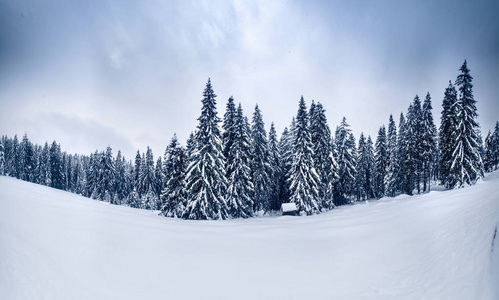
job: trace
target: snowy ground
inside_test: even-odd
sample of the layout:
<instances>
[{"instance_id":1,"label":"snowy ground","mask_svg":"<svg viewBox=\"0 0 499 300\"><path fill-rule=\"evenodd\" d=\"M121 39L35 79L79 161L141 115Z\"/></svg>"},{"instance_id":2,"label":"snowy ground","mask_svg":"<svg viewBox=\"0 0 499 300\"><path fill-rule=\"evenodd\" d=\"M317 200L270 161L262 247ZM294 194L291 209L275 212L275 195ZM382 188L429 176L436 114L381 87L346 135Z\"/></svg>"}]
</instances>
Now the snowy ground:
<instances>
[{"instance_id":1,"label":"snowy ground","mask_svg":"<svg viewBox=\"0 0 499 300\"><path fill-rule=\"evenodd\" d=\"M403 196L336 209L328 213L309 217L265 217L246 220L212 221L183 221L156 216L152 212L115 206L6 177L0 177L0 299L499 299L499 232L493 247L493 235L499 220L499 173L495 172L477 185L460 190L432 192L421 196Z\"/></svg>"}]
</instances>

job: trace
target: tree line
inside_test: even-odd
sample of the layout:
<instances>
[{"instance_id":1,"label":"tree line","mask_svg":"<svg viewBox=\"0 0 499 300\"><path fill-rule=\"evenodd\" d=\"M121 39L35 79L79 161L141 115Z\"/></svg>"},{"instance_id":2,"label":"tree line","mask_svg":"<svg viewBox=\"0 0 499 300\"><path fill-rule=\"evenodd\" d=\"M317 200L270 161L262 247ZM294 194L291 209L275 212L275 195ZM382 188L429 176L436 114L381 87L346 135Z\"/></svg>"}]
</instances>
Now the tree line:
<instances>
[{"instance_id":1,"label":"tree line","mask_svg":"<svg viewBox=\"0 0 499 300\"><path fill-rule=\"evenodd\" d=\"M387 126L380 126L375 141L361 132L358 143L344 117L333 134L329 127L323 106L313 101L308 108L302 95L297 113L278 139L273 122L267 134L261 110L256 104L251 121L244 114L241 104L236 105L232 96L228 99L223 120L217 116L216 97L209 79L204 90L199 124L183 147L174 134L162 157L156 160L149 146L144 154L137 151L134 161L126 160L119 150L115 158L111 148L88 155L66 154L56 141L42 145L33 144L25 134L20 143L17 137L2 136L0 143L0 174L64 190L113 204L161 211L163 216L190 219L214 219L245 218L278 211L283 203L294 202L301 214L317 214L338 206L368 199L405 194L423 193L429 190L432 182L439 182L449 189L472 184L499 165L499 121L493 132L489 131L483 144L472 87L472 77L465 61L454 84L450 80L443 97L440 129L436 128L433 117L431 96L428 92L422 102L417 94L405 113L400 114L398 128L391 114Z\"/></svg>"}]
</instances>

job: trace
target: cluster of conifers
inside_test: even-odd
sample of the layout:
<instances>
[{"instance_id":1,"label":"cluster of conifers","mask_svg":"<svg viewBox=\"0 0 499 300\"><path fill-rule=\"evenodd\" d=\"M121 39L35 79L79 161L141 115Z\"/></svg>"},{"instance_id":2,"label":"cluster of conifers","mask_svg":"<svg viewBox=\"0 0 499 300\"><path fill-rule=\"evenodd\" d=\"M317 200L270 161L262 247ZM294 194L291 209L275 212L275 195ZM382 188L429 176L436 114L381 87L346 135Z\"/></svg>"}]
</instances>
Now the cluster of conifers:
<instances>
[{"instance_id":1,"label":"cluster of conifers","mask_svg":"<svg viewBox=\"0 0 499 300\"><path fill-rule=\"evenodd\" d=\"M104 153L97 151L89 156L61 152L60 145L55 142L41 146L32 144L26 134L20 143L17 138L2 137L0 145L0 173L119 205L158 210L165 216L189 219L212 219L245 218L260 214L278 211L282 203L293 202L302 214L314 214L329 210L336 206L366 199L424 192L430 189L430 183L438 181L449 188L472 184L486 172L498 167L499 159L499 121L493 133L489 131L484 146L481 136L472 89L472 79L465 61L454 85L450 82L444 93L440 127L437 131L432 114L431 96L427 94L422 104L417 95L405 115L401 112L398 130L391 114L387 130L381 125L374 145L370 136L361 134L357 143L344 117L333 136L328 126L324 108L321 104L312 102L308 109L302 96L297 114L278 140L273 122L267 135L259 106L255 107L251 124L244 115L241 105L236 106L232 97L228 100L223 121L217 116L215 94L209 79L203 94L202 107L198 128L190 136L184 149L174 135L163 156L155 162L149 146L145 154L138 151L134 162L126 161L119 150L115 159L109 146Z\"/></svg>"}]
</instances>

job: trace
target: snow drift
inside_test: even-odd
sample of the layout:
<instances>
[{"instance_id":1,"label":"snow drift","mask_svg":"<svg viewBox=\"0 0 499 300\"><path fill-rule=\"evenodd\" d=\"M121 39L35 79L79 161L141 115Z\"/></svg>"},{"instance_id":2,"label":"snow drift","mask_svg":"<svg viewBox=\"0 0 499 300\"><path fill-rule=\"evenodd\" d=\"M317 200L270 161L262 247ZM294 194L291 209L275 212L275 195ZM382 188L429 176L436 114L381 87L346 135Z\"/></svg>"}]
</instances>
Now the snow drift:
<instances>
[{"instance_id":1,"label":"snow drift","mask_svg":"<svg viewBox=\"0 0 499 300\"><path fill-rule=\"evenodd\" d=\"M499 222L499 172L494 172L477 185L453 191L433 192L421 196L388 198L352 206L341 207L330 212L310 217L267 217L221 221L189 221L160 217L149 211L116 206L7 177L0 177L0 299L391 299L499 299L499 237L493 238Z\"/></svg>"}]
</instances>

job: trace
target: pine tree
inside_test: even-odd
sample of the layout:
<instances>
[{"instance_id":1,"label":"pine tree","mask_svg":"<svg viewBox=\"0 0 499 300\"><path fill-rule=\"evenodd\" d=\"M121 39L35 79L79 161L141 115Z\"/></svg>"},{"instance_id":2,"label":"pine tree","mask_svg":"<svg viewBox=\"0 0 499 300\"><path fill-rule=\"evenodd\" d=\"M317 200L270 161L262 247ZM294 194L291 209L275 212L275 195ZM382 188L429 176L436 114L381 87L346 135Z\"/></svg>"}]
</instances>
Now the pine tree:
<instances>
[{"instance_id":1,"label":"pine tree","mask_svg":"<svg viewBox=\"0 0 499 300\"><path fill-rule=\"evenodd\" d=\"M310 112L310 129L312 148L314 153L313 157L315 170L318 172L319 178L319 191L320 207L327 210L334 207L333 199L334 185L338 177L338 166L334 157L330 131L325 114L325 110L319 101L316 106L312 101Z\"/></svg>"},{"instance_id":2,"label":"pine tree","mask_svg":"<svg viewBox=\"0 0 499 300\"><path fill-rule=\"evenodd\" d=\"M481 156L479 151L480 147L478 132L479 126L476 120L478 115L476 111L476 100L474 100L472 89L472 76L470 75L466 60L460 69L461 73L457 78L455 83L459 88L459 98L455 104L456 122L452 136L456 144L452 152L450 171L452 186L456 186L461 187L465 184L473 184L478 178L483 177L483 165Z\"/></svg>"},{"instance_id":3,"label":"pine tree","mask_svg":"<svg viewBox=\"0 0 499 300\"><path fill-rule=\"evenodd\" d=\"M375 169L375 165L373 149L373 144L369 135L367 142L362 132L359 139L357 155L356 179L357 183L357 199L361 200L373 198L375 197L374 191Z\"/></svg>"},{"instance_id":4,"label":"pine tree","mask_svg":"<svg viewBox=\"0 0 499 300\"><path fill-rule=\"evenodd\" d=\"M441 120L439 131L439 151L440 161L439 165L440 169L440 179L442 184L449 188L454 185L454 181L450 175L452 155L456 142L452 137L453 131L456 126L456 113L455 113L457 98L457 92L455 89L453 84L449 80L449 86L446 88L442 105Z\"/></svg>"},{"instance_id":5,"label":"pine tree","mask_svg":"<svg viewBox=\"0 0 499 300\"><path fill-rule=\"evenodd\" d=\"M385 178L386 195L394 198L399 190L397 185L399 170L398 158L397 135L397 131L395 123L392 115L390 115L388 129L388 136L387 151L388 161L387 174Z\"/></svg>"},{"instance_id":6,"label":"pine tree","mask_svg":"<svg viewBox=\"0 0 499 300\"><path fill-rule=\"evenodd\" d=\"M494 166L493 161L493 157L494 145L493 136L490 130L489 131L485 140L485 146L484 167L484 171L486 172L490 172L492 171Z\"/></svg>"},{"instance_id":7,"label":"pine tree","mask_svg":"<svg viewBox=\"0 0 499 300\"><path fill-rule=\"evenodd\" d=\"M160 155L156 161L156 165L154 173L154 180L155 178L154 185L154 192L156 196L156 205L155 209L157 210L161 210L162 206L160 197L161 195L162 190L164 186L164 180L165 180L163 172L163 165L162 160Z\"/></svg>"},{"instance_id":8,"label":"pine tree","mask_svg":"<svg viewBox=\"0 0 499 300\"><path fill-rule=\"evenodd\" d=\"M163 162L163 169L164 183L161 195L161 201L162 205L161 210L163 215L167 217L173 217L177 218L182 217L186 204L185 178L186 164L186 153L178 141L176 134L175 134L165 151Z\"/></svg>"},{"instance_id":9,"label":"pine tree","mask_svg":"<svg viewBox=\"0 0 499 300\"><path fill-rule=\"evenodd\" d=\"M135 187L134 187L132 191L127 198L127 204L129 207L136 208L141 208L141 202L140 197Z\"/></svg>"},{"instance_id":10,"label":"pine tree","mask_svg":"<svg viewBox=\"0 0 499 300\"><path fill-rule=\"evenodd\" d=\"M62 152L62 162L61 166L62 172L62 188L60 189L67 191L68 187L67 177L68 163L68 156L66 152Z\"/></svg>"},{"instance_id":11,"label":"pine tree","mask_svg":"<svg viewBox=\"0 0 499 300\"><path fill-rule=\"evenodd\" d=\"M17 135L14 136L12 151L11 149L10 162L10 171L9 175L14 177L18 179L20 179L21 169L21 164L20 153L21 155L20 146L18 140Z\"/></svg>"},{"instance_id":12,"label":"pine tree","mask_svg":"<svg viewBox=\"0 0 499 300\"><path fill-rule=\"evenodd\" d=\"M113 204L112 201L114 194L115 169L114 160L112 153L112 147L108 146L105 153L101 155L100 160L100 167L98 187L99 199L100 200L108 201Z\"/></svg>"},{"instance_id":13,"label":"pine tree","mask_svg":"<svg viewBox=\"0 0 499 300\"><path fill-rule=\"evenodd\" d=\"M186 153L187 165L189 164L190 160L190 158L196 150L196 143L195 136L193 132L191 132L186 142Z\"/></svg>"},{"instance_id":14,"label":"pine tree","mask_svg":"<svg viewBox=\"0 0 499 300\"><path fill-rule=\"evenodd\" d=\"M54 140L50 148L50 165L51 183L51 187L58 189L63 189L63 185L62 162L62 155L60 145Z\"/></svg>"},{"instance_id":15,"label":"pine tree","mask_svg":"<svg viewBox=\"0 0 499 300\"><path fill-rule=\"evenodd\" d=\"M40 184L48 186L50 186L51 182L50 183L51 179L50 169L49 165L50 157L49 147L47 142L45 142L40 156L38 169L39 171L39 180Z\"/></svg>"},{"instance_id":16,"label":"pine tree","mask_svg":"<svg viewBox=\"0 0 499 300\"><path fill-rule=\"evenodd\" d=\"M423 103L422 116L422 136L419 140L422 150L421 156L423 172L422 176L423 180L423 192L430 189L430 184L432 171L434 163L434 155L436 151L437 147L436 142L436 137L437 133L433 118L432 112L431 97L428 92Z\"/></svg>"},{"instance_id":17,"label":"pine tree","mask_svg":"<svg viewBox=\"0 0 499 300\"><path fill-rule=\"evenodd\" d=\"M74 166L73 165L73 155L64 153L66 156L67 157L66 166L64 170L65 174L65 178L66 190L70 192L73 192L73 185L72 176L73 172L72 171Z\"/></svg>"},{"instance_id":18,"label":"pine tree","mask_svg":"<svg viewBox=\"0 0 499 300\"><path fill-rule=\"evenodd\" d=\"M35 169L37 164L36 162L34 150L33 145L29 140L26 133L20 145L20 179L27 181L33 182L34 174Z\"/></svg>"},{"instance_id":19,"label":"pine tree","mask_svg":"<svg viewBox=\"0 0 499 300\"><path fill-rule=\"evenodd\" d=\"M279 202L280 204L289 202L290 193L289 190L289 185L287 177L291 168L292 160L292 135L286 126L283 131L278 145L280 161L279 191ZM294 123L294 117L293 120Z\"/></svg>"},{"instance_id":20,"label":"pine tree","mask_svg":"<svg viewBox=\"0 0 499 300\"><path fill-rule=\"evenodd\" d=\"M186 181L186 187L188 196L187 201L187 205L183 215L183 219L226 219L228 216L226 203L224 197L227 185L224 168L225 162L223 155L221 135L218 123L220 122L216 109L216 96L212 88L210 79L208 79L203 95L201 116L198 118L199 122L198 129L195 139L195 149L190 158L190 164L187 170Z\"/></svg>"},{"instance_id":21,"label":"pine tree","mask_svg":"<svg viewBox=\"0 0 499 300\"><path fill-rule=\"evenodd\" d=\"M335 136L335 142L338 167L338 172L339 178L337 187L335 189L337 194L335 197L335 205L337 206L349 203L354 192L356 171L356 158L355 139L351 133L351 131L345 117L343 117L342 121L336 129Z\"/></svg>"},{"instance_id":22,"label":"pine tree","mask_svg":"<svg viewBox=\"0 0 499 300\"><path fill-rule=\"evenodd\" d=\"M274 124L272 121L269 132L269 164L270 168L269 185L270 196L269 194L270 204L270 209L275 211L279 210L282 204L280 200L280 183L282 174L280 154L279 147L279 143L277 137L277 135Z\"/></svg>"},{"instance_id":23,"label":"pine tree","mask_svg":"<svg viewBox=\"0 0 499 300\"><path fill-rule=\"evenodd\" d=\"M379 130L375 145L375 164L376 168L375 191L375 196L378 198L382 198L386 193L386 188L385 184L388 172L389 164L389 153L388 149L386 131L385 126L381 126ZM390 120L393 121L393 119Z\"/></svg>"},{"instance_id":24,"label":"pine tree","mask_svg":"<svg viewBox=\"0 0 499 300\"><path fill-rule=\"evenodd\" d=\"M5 175L5 162L4 147L2 142L0 140L0 176L3 175Z\"/></svg>"},{"instance_id":25,"label":"pine tree","mask_svg":"<svg viewBox=\"0 0 499 300\"><path fill-rule=\"evenodd\" d=\"M420 192L420 184L422 176L423 164L422 158L423 148L422 143L420 142L423 136L423 116L420 99L417 94L413 102L408 108L406 129L405 136L405 144L404 142L406 157L406 183L407 183L405 191L407 194L412 195L412 191L416 188L419 195Z\"/></svg>"},{"instance_id":26,"label":"pine tree","mask_svg":"<svg viewBox=\"0 0 499 300\"><path fill-rule=\"evenodd\" d=\"M145 156L141 163L141 167L139 176L140 180L140 189L142 192L142 204L143 208L148 209L156 209L157 203L157 198L155 190L155 184L156 180L155 176L154 157L152 150L148 145Z\"/></svg>"},{"instance_id":27,"label":"pine tree","mask_svg":"<svg viewBox=\"0 0 499 300\"><path fill-rule=\"evenodd\" d=\"M123 202L126 197L126 184L125 171L126 173L125 166L125 160L123 156L122 155L120 150L119 149L114 163L115 167L115 180L114 182L115 198L112 203L119 205Z\"/></svg>"},{"instance_id":28,"label":"pine tree","mask_svg":"<svg viewBox=\"0 0 499 300\"><path fill-rule=\"evenodd\" d=\"M407 127L404 115L405 114L401 113L399 121L399 130L397 142L397 150L399 171L398 173L397 186L399 191L412 195L412 188L410 180L410 176L409 163L407 159L407 154L406 137Z\"/></svg>"},{"instance_id":29,"label":"pine tree","mask_svg":"<svg viewBox=\"0 0 499 300\"><path fill-rule=\"evenodd\" d=\"M83 167L82 164L82 160L81 156L76 155L78 156L75 156L75 166L73 170L73 176L72 176L74 183L74 191L75 193L80 195L84 195L85 190L86 180Z\"/></svg>"},{"instance_id":30,"label":"pine tree","mask_svg":"<svg viewBox=\"0 0 499 300\"><path fill-rule=\"evenodd\" d=\"M496 122L496 123L493 135L492 136L492 159L491 163L496 171L499 165L499 122Z\"/></svg>"},{"instance_id":31,"label":"pine tree","mask_svg":"<svg viewBox=\"0 0 499 300\"><path fill-rule=\"evenodd\" d=\"M251 151L252 155L251 164L251 171L254 188L254 212L257 213L261 211L266 212L270 211L269 194L269 161L268 163L269 156L268 143L262 115L258 105L256 105L252 120L251 135Z\"/></svg>"},{"instance_id":32,"label":"pine tree","mask_svg":"<svg viewBox=\"0 0 499 300\"><path fill-rule=\"evenodd\" d=\"M142 167L141 165L142 163L142 158L138 149L135 158L135 160L133 176L133 185L136 192L139 198L141 197L140 180L140 171Z\"/></svg>"},{"instance_id":33,"label":"pine tree","mask_svg":"<svg viewBox=\"0 0 499 300\"><path fill-rule=\"evenodd\" d=\"M100 176L100 159L101 153L100 155L96 149L95 153L91 154L90 157L86 177L87 178L86 183L86 190L85 195L93 199L98 199L98 184Z\"/></svg>"},{"instance_id":34,"label":"pine tree","mask_svg":"<svg viewBox=\"0 0 499 300\"><path fill-rule=\"evenodd\" d=\"M226 171L228 166L232 164L229 157L229 152L231 147L234 142L235 134L235 127L236 109L232 95L228 100L226 107L226 112L224 116L222 128L223 130L223 134L222 138L223 144L223 153L226 160Z\"/></svg>"},{"instance_id":35,"label":"pine tree","mask_svg":"<svg viewBox=\"0 0 499 300\"><path fill-rule=\"evenodd\" d=\"M313 158L314 153L312 147L309 125L309 116L306 110L305 102L302 95L299 103L299 107L296 119L296 126L294 134L293 147L293 161L289 174L290 190L291 194L290 198L290 202L296 204L298 211L305 213L309 215L320 212L319 187L319 177L315 169Z\"/></svg>"},{"instance_id":36,"label":"pine tree","mask_svg":"<svg viewBox=\"0 0 499 300\"><path fill-rule=\"evenodd\" d=\"M245 218L253 216L253 200L254 188L251 179L251 171L250 167L251 157L251 149L249 133L249 129L244 119L241 103L239 104L234 121L230 130L234 133L232 143L228 149L227 158L230 163L227 169L227 175L228 185L226 197L229 215L234 218Z\"/></svg>"}]
</instances>

